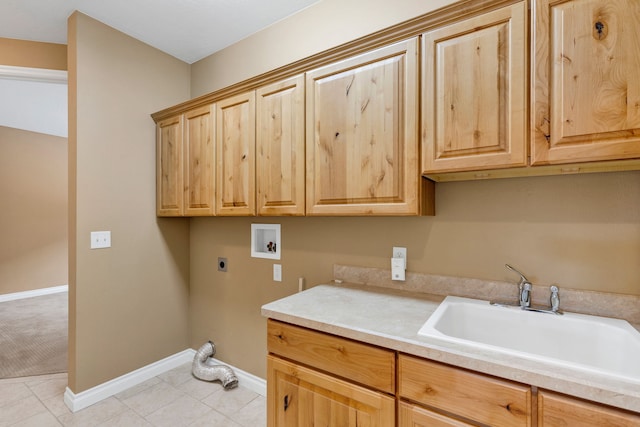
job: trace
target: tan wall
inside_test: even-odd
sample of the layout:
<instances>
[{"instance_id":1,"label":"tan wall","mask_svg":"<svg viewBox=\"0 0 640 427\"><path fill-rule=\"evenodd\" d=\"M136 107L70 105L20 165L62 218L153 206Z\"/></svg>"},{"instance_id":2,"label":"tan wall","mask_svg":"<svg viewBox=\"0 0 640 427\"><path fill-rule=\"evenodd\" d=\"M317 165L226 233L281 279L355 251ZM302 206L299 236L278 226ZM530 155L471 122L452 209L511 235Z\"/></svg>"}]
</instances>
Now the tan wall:
<instances>
[{"instance_id":1,"label":"tan wall","mask_svg":"<svg viewBox=\"0 0 640 427\"><path fill-rule=\"evenodd\" d=\"M162 220L155 217L155 125L149 114L162 108L186 100L189 95L189 65L150 47L80 13L76 13L69 18L69 78L70 100L69 150L70 212L70 346L69 387L77 393L185 349L188 345L189 220ZM99 250L89 250L90 231L111 230L112 248Z\"/></svg>"},{"instance_id":2,"label":"tan wall","mask_svg":"<svg viewBox=\"0 0 640 427\"><path fill-rule=\"evenodd\" d=\"M348 0L322 0L314 5L255 34L217 53L192 64L192 98L227 86L336 46L453 3L458 0Z\"/></svg>"},{"instance_id":3,"label":"tan wall","mask_svg":"<svg viewBox=\"0 0 640 427\"><path fill-rule=\"evenodd\" d=\"M217 358L260 376L265 376L265 320L260 315L260 305L297 291L298 277L305 277L309 285L330 280L334 263L388 268L392 245L408 247L408 269L412 271L499 280L516 281L516 277L504 269L505 262L520 268L534 283L640 295L640 172L617 173L437 184L437 216L430 218L203 218L191 220L191 347L197 347L210 338L217 343ZM373 28L387 26L433 7L433 2L414 1L394 2L356 0L345 3L339 0L324 0L318 4L192 66L192 96L203 94L331 46L368 33ZM283 283L271 281L273 261L250 258L250 226L251 222L276 222L282 224L282 252ZM228 258L228 273L216 272L216 260L220 255Z\"/></svg>"},{"instance_id":4,"label":"tan wall","mask_svg":"<svg viewBox=\"0 0 640 427\"><path fill-rule=\"evenodd\" d=\"M0 282L0 294L19 292L67 284L67 139L59 137L0 126L0 197L3 207L0 211Z\"/></svg>"},{"instance_id":5,"label":"tan wall","mask_svg":"<svg viewBox=\"0 0 640 427\"><path fill-rule=\"evenodd\" d=\"M67 46L63 44L48 43L4 38L0 38L0 64L4 65L34 68L38 68L60 70L67 70Z\"/></svg>"},{"instance_id":6,"label":"tan wall","mask_svg":"<svg viewBox=\"0 0 640 427\"><path fill-rule=\"evenodd\" d=\"M67 284L68 265L67 260L67 139L38 133L0 127L0 197L5 203L0 215L0 294L19 292ZM0 65L61 70L67 70L67 58L66 45L0 38Z\"/></svg>"}]
</instances>

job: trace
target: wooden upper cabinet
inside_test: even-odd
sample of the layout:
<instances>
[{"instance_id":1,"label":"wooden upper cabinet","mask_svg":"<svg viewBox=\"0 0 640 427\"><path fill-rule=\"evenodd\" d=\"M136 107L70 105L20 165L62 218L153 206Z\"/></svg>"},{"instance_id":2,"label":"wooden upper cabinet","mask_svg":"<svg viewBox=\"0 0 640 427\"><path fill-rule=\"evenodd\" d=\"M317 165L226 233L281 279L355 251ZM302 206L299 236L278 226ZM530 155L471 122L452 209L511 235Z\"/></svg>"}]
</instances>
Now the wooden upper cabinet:
<instances>
[{"instance_id":1,"label":"wooden upper cabinet","mask_svg":"<svg viewBox=\"0 0 640 427\"><path fill-rule=\"evenodd\" d=\"M238 95L216 102L216 149L217 165L216 188L216 215L240 216L255 215L255 91Z\"/></svg>"},{"instance_id":2,"label":"wooden upper cabinet","mask_svg":"<svg viewBox=\"0 0 640 427\"><path fill-rule=\"evenodd\" d=\"M182 160L183 138L183 116L180 114L158 122L156 128L156 172L157 176L156 187L156 196L157 216L183 216L183 165Z\"/></svg>"},{"instance_id":3,"label":"wooden upper cabinet","mask_svg":"<svg viewBox=\"0 0 640 427\"><path fill-rule=\"evenodd\" d=\"M524 166L527 162L527 68L526 51L527 7L525 1L461 21L423 34L422 137L422 173L445 172Z\"/></svg>"},{"instance_id":4,"label":"wooden upper cabinet","mask_svg":"<svg viewBox=\"0 0 640 427\"><path fill-rule=\"evenodd\" d=\"M306 210L308 215L414 215L419 213L418 185L419 181L417 113L418 109L417 39L412 39L307 72L306 84L307 202Z\"/></svg>"},{"instance_id":5,"label":"wooden upper cabinet","mask_svg":"<svg viewBox=\"0 0 640 427\"><path fill-rule=\"evenodd\" d=\"M256 91L257 127L256 145L257 209L259 215L305 215L305 173L304 108L304 74L289 79L262 87Z\"/></svg>"},{"instance_id":6,"label":"wooden upper cabinet","mask_svg":"<svg viewBox=\"0 0 640 427\"><path fill-rule=\"evenodd\" d=\"M209 105L189 111L184 114L184 215L188 216L209 215L214 215L214 184L215 180L214 145L214 122L213 105Z\"/></svg>"},{"instance_id":7,"label":"wooden upper cabinet","mask_svg":"<svg viewBox=\"0 0 640 427\"><path fill-rule=\"evenodd\" d=\"M640 157L640 30L640 1L634 0L536 0L534 4L532 99L534 111L532 118L532 164L550 164Z\"/></svg>"}]
</instances>

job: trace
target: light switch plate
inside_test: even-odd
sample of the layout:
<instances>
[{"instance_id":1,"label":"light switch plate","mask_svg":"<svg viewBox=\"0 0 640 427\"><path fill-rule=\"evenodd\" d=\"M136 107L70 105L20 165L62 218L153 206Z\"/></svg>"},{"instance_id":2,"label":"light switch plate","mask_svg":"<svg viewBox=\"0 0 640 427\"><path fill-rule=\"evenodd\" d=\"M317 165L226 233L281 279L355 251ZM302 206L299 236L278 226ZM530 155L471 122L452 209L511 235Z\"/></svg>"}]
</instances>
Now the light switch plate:
<instances>
[{"instance_id":1,"label":"light switch plate","mask_svg":"<svg viewBox=\"0 0 640 427\"><path fill-rule=\"evenodd\" d=\"M107 248L111 247L111 235L110 231L95 231L91 233L91 237L90 248L93 249Z\"/></svg>"}]
</instances>

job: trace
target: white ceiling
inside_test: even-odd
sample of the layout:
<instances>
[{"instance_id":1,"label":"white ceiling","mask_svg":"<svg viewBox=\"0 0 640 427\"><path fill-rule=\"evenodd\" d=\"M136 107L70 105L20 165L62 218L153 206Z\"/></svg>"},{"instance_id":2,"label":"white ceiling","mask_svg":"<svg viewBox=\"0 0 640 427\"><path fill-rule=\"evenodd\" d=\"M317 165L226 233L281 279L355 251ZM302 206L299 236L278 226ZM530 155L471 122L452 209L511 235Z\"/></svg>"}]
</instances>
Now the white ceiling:
<instances>
[{"instance_id":1,"label":"white ceiling","mask_svg":"<svg viewBox=\"0 0 640 427\"><path fill-rule=\"evenodd\" d=\"M67 44L67 19L73 11L77 10L175 57L191 64L321 0L0 0L0 37ZM38 70L0 66L0 125L20 129L67 137L66 71L61 79L57 74L52 81L47 73L43 79Z\"/></svg>"},{"instance_id":2,"label":"white ceiling","mask_svg":"<svg viewBox=\"0 0 640 427\"><path fill-rule=\"evenodd\" d=\"M77 10L150 45L188 63L193 63L319 1L315 0L0 0L0 37L67 44L67 18L73 11Z\"/></svg>"}]
</instances>

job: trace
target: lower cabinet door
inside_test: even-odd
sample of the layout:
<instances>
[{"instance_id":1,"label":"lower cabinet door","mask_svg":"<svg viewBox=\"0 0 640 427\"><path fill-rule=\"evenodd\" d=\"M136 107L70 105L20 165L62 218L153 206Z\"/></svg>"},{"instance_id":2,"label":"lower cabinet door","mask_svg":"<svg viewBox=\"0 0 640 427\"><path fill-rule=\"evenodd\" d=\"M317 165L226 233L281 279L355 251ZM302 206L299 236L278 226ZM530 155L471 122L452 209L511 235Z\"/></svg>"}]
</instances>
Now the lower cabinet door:
<instances>
[{"instance_id":1,"label":"lower cabinet door","mask_svg":"<svg viewBox=\"0 0 640 427\"><path fill-rule=\"evenodd\" d=\"M471 425L428 410L415 405L412 405L404 402L400 402L399 407L399 418L398 427L471 427Z\"/></svg>"},{"instance_id":2,"label":"lower cabinet door","mask_svg":"<svg viewBox=\"0 0 640 427\"><path fill-rule=\"evenodd\" d=\"M395 405L394 398L292 363L273 356L268 356L267 399L267 411L268 427L296 427L319 426L363 427L386 427L395 425Z\"/></svg>"}]
</instances>

